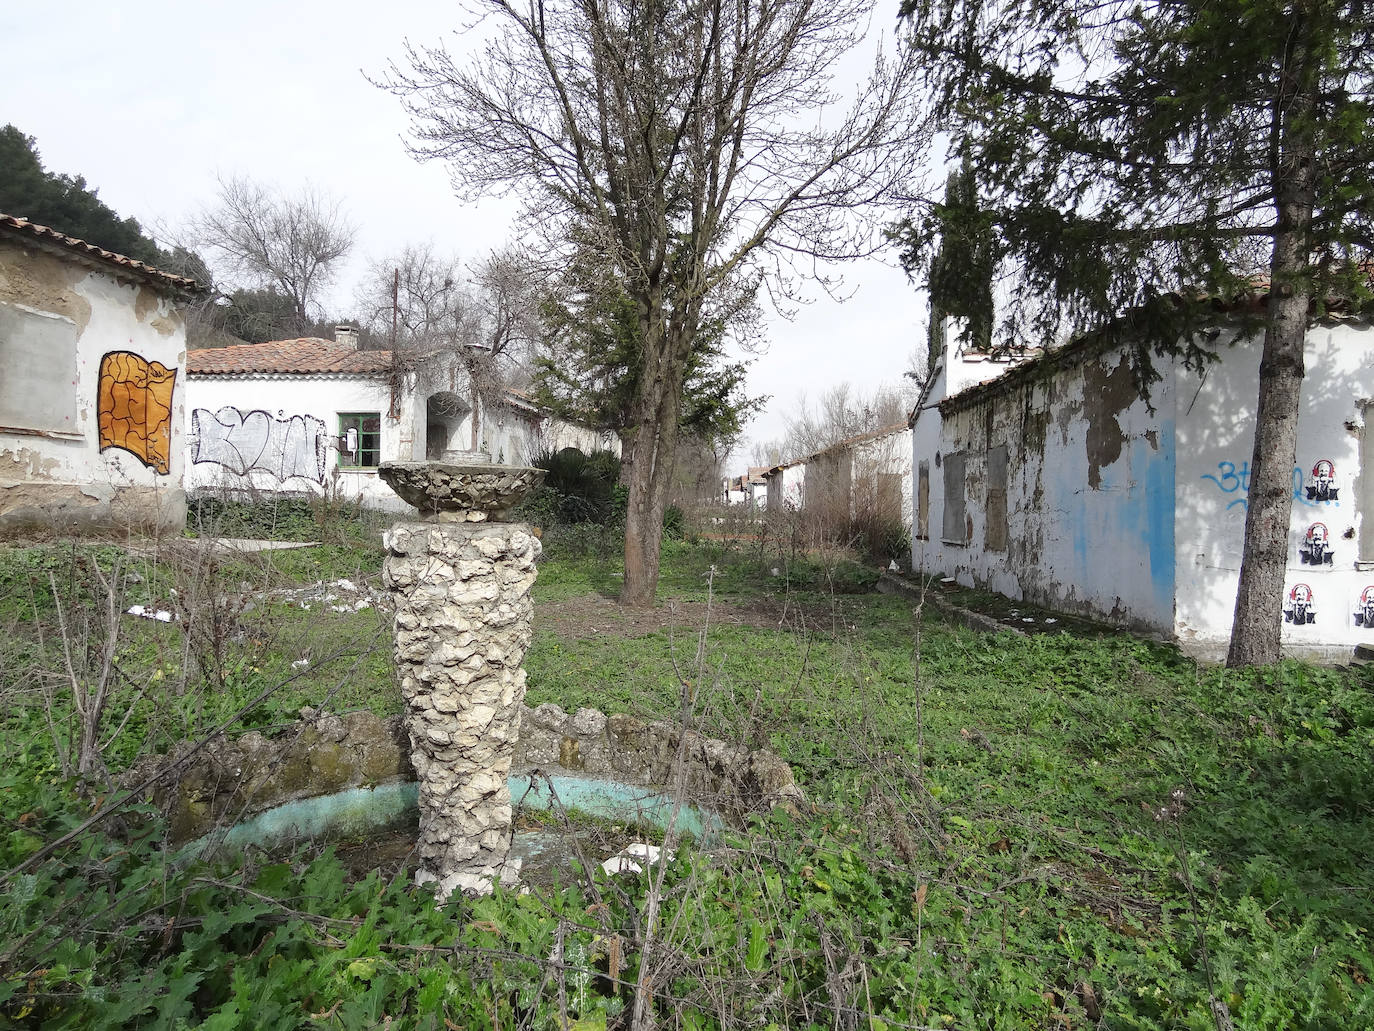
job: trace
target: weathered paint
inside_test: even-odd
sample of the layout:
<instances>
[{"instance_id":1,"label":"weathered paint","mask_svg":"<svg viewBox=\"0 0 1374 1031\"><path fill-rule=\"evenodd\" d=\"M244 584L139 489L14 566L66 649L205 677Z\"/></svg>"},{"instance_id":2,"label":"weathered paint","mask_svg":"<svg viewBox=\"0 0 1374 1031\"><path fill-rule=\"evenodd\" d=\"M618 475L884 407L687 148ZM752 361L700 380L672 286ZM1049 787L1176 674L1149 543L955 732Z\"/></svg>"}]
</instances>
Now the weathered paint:
<instances>
[{"instance_id":1,"label":"weathered paint","mask_svg":"<svg viewBox=\"0 0 1374 1031\"><path fill-rule=\"evenodd\" d=\"M333 794L285 803L240 822L213 839L234 846L284 844L308 839L362 837L418 817L418 785L412 781L365 788L352 788ZM720 816L708 808L685 804L676 807L669 796L646 788L593 777L556 776L531 780L529 775L514 773L507 780L514 806L545 811L559 806L596 816L666 828L671 821L676 830L707 842L724 827ZM203 839L190 847L197 848L211 839Z\"/></svg>"},{"instance_id":2,"label":"weathered paint","mask_svg":"<svg viewBox=\"0 0 1374 1031\"><path fill-rule=\"evenodd\" d=\"M914 423L913 458L938 467L940 454L964 454L966 509L974 531L966 547L941 541L936 527L913 547L913 567L1062 610L1103 618L1173 637L1201 655L1220 656L1228 642L1242 550L1261 340L1220 339L1221 360L1199 373L1164 360L1148 406L1136 396L1123 352L1080 347L1067 357L1037 363L942 410L932 406L945 397L945 369L938 369L927 406ZM1320 324L1309 332L1293 491L1288 582L1303 618L1287 617L1281 631L1286 652L1347 657L1352 645L1374 641L1374 611L1364 600L1374 581L1374 533L1362 521L1361 507L1374 500L1374 479L1363 468L1374 456L1366 437L1367 412L1374 406L1374 330L1365 324ZM1007 553L986 545L988 449L1005 442L1009 448ZM943 509L944 479L932 472L927 503L933 521Z\"/></svg>"},{"instance_id":3,"label":"weathered paint","mask_svg":"<svg viewBox=\"0 0 1374 1031\"><path fill-rule=\"evenodd\" d=\"M961 543L933 526L928 539L914 542L913 561L917 569L951 575L966 585L983 587L1059 610L1100 617L1149 630L1169 633L1173 624L1173 580L1172 519L1163 516L1174 474L1174 438L1135 394L1128 363L1121 354L1103 354L1066 367L1049 366L1002 389L981 391L973 400L945 412L929 406L916 418L912 450L916 461L933 464L937 455L962 455L966 532ZM931 518L945 511L946 476L932 474L928 487ZM1166 377L1153 394L1156 410L1172 411L1172 378ZM928 405L941 398L941 368ZM955 357L955 380L970 378ZM996 467L1005 448L1005 480Z\"/></svg>"},{"instance_id":4,"label":"weathered paint","mask_svg":"<svg viewBox=\"0 0 1374 1031\"><path fill-rule=\"evenodd\" d=\"M184 524L185 508L182 481L185 446L183 426L184 386L178 378L172 385L166 432L144 458L117 447L102 451L98 405L102 359L111 352L125 352L171 376L185 364L185 329L172 301L145 286L130 285L64 257L0 241L0 303L72 326L73 354L52 356L71 372L56 392L49 390L48 370L14 362L3 371L13 385L18 377L31 377L31 390L52 399L51 419L61 427L17 425L0 410L0 526L38 523L63 528L153 527L178 528Z\"/></svg>"},{"instance_id":5,"label":"weathered paint","mask_svg":"<svg viewBox=\"0 0 1374 1031\"><path fill-rule=\"evenodd\" d=\"M1313 593L1313 622L1284 622L1281 637L1286 653L1345 658L1357 643L1374 643L1374 631L1357 618L1364 589L1373 582L1374 554L1362 553L1362 498L1371 478L1364 472L1367 399L1374 398L1374 328L1354 323L1317 324L1308 332L1289 537L1288 588L1305 583ZM1202 655L1223 655L1229 638L1243 544L1261 340L1221 341L1223 359L1201 375L1179 372L1178 455L1176 520L1178 603L1177 637ZM1304 563L1301 556L1308 530L1317 521L1328 527L1331 562ZM1334 499L1307 496L1313 465L1324 460L1334 464L1338 493Z\"/></svg>"}]
</instances>

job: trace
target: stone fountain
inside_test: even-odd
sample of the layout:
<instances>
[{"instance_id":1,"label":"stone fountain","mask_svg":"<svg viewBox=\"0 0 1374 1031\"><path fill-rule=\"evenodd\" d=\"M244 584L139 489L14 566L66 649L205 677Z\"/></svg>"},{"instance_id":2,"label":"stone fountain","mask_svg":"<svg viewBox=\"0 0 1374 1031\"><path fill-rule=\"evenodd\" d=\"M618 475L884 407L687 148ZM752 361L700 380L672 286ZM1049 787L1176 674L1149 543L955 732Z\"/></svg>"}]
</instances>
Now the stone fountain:
<instances>
[{"instance_id":1,"label":"stone fountain","mask_svg":"<svg viewBox=\"0 0 1374 1031\"><path fill-rule=\"evenodd\" d=\"M441 898L456 890L490 891L494 880L510 883L516 878L518 861L507 859L511 837L511 801L507 782L518 733L526 676L521 664L531 638L531 591L541 544L526 525L504 521L511 510L544 479L544 470L492 465L476 455L458 453L437 462L382 463L378 474L400 497L420 510L420 520L397 522L385 536L384 582L395 600L395 653L407 708L405 721L420 789L419 882L436 882Z\"/></svg>"}]
</instances>

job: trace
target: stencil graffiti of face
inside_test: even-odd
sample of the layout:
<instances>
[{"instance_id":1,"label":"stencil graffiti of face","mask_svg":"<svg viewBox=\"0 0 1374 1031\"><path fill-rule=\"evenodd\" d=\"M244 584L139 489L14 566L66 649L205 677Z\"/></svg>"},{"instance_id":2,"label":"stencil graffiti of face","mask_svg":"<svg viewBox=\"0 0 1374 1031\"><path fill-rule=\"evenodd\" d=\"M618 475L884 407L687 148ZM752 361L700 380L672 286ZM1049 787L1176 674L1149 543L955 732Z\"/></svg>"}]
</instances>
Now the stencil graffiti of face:
<instances>
[{"instance_id":1,"label":"stencil graffiti of face","mask_svg":"<svg viewBox=\"0 0 1374 1031\"><path fill-rule=\"evenodd\" d=\"M1374 583L1365 587L1355 608L1353 615L1354 622L1357 627L1374 628Z\"/></svg>"},{"instance_id":2,"label":"stencil graffiti of face","mask_svg":"<svg viewBox=\"0 0 1374 1031\"><path fill-rule=\"evenodd\" d=\"M170 472L171 430L171 410L176 371L132 352L114 351L103 355L99 370L97 408L100 452L113 448L124 449L161 475Z\"/></svg>"},{"instance_id":3,"label":"stencil graffiti of face","mask_svg":"<svg viewBox=\"0 0 1374 1031\"><path fill-rule=\"evenodd\" d=\"M1307 500L1328 501L1336 501L1338 497L1338 489L1333 461L1323 459L1315 463L1312 470L1311 478L1306 487Z\"/></svg>"},{"instance_id":4,"label":"stencil graffiti of face","mask_svg":"<svg viewBox=\"0 0 1374 1031\"><path fill-rule=\"evenodd\" d=\"M1314 623L1316 618L1314 595L1310 586L1304 583L1298 583L1290 590L1287 602L1284 609L1284 618L1286 622L1302 625Z\"/></svg>"},{"instance_id":5,"label":"stencil graffiti of face","mask_svg":"<svg viewBox=\"0 0 1374 1031\"><path fill-rule=\"evenodd\" d=\"M1332 565L1333 557L1328 528L1324 523L1316 522L1308 527L1302 544L1299 549L1299 556L1302 564L1321 565Z\"/></svg>"}]
</instances>

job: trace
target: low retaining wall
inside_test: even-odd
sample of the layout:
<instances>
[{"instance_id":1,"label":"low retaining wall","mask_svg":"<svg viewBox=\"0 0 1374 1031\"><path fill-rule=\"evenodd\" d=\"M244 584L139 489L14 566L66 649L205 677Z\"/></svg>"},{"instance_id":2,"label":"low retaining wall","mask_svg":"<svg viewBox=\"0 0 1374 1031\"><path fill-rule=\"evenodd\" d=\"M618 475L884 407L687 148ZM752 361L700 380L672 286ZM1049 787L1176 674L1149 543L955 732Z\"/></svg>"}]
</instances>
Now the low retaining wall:
<instances>
[{"instance_id":1,"label":"low retaining wall","mask_svg":"<svg viewBox=\"0 0 1374 1031\"><path fill-rule=\"evenodd\" d=\"M343 791L415 780L407 737L400 717L382 718L363 711L335 715L303 708L301 721L269 735L254 730L232 740L220 736L195 753L191 748L143 761L124 778L127 784L140 783L157 772L165 773L152 799L167 812L173 841L184 842L284 803ZM685 742L677 725L582 708L571 714L550 703L535 708L523 707L514 763L519 770L541 769L553 775L568 771L646 787L670 787L679 751L684 759L684 800L705 805L729 817L804 801L788 764L769 751L749 749L688 731Z\"/></svg>"}]
</instances>

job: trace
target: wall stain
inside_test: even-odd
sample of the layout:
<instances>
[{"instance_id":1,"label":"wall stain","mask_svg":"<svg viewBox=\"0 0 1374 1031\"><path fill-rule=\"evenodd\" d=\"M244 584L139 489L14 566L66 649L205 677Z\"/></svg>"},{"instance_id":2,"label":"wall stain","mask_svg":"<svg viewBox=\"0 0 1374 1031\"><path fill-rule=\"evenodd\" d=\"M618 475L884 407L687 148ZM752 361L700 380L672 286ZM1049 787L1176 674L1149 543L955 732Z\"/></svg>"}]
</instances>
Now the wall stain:
<instances>
[{"instance_id":1,"label":"wall stain","mask_svg":"<svg viewBox=\"0 0 1374 1031\"><path fill-rule=\"evenodd\" d=\"M1126 437L1116 416L1129 408L1138 397L1128 361L1123 357L1113 371L1104 369L1100 358L1084 364L1084 395L1083 412L1087 424L1085 440L1088 468L1088 484L1091 489L1098 490L1101 485L1101 469L1111 465L1120 459Z\"/></svg>"},{"instance_id":2,"label":"wall stain","mask_svg":"<svg viewBox=\"0 0 1374 1031\"><path fill-rule=\"evenodd\" d=\"M27 448L14 451L7 450L0 453L0 476L26 481L43 480L51 479L59 464L56 458L46 458L37 452Z\"/></svg>"},{"instance_id":3,"label":"wall stain","mask_svg":"<svg viewBox=\"0 0 1374 1031\"><path fill-rule=\"evenodd\" d=\"M70 318L76 324L78 339L85 330L91 317L91 304L76 292L76 286L89 274L77 264L63 261L56 256L8 244L0 245L0 302L24 305Z\"/></svg>"}]
</instances>

